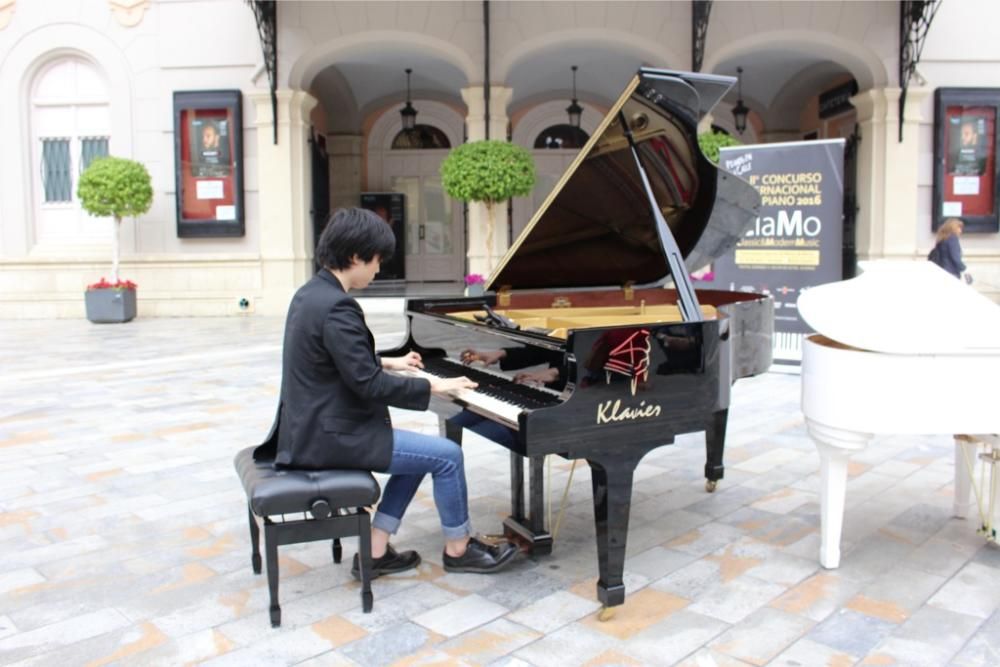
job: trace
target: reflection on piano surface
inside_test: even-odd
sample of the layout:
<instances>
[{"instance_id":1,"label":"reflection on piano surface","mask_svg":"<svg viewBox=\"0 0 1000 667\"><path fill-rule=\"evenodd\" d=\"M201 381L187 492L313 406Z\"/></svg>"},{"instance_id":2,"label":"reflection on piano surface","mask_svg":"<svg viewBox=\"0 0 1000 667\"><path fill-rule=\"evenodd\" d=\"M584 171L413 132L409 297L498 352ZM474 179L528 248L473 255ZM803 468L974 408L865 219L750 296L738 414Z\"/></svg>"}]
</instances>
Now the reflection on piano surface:
<instances>
[{"instance_id":1,"label":"reflection on piano surface","mask_svg":"<svg viewBox=\"0 0 1000 667\"><path fill-rule=\"evenodd\" d=\"M511 462L512 513L504 522L504 532L523 541L538 555L550 552L553 542L543 517L541 461L548 453L587 461L591 469L599 566L598 597L607 608L624 602L623 574L633 472L644 454L683 433L706 431L706 476L710 490L723 475L723 450L731 384L737 379L765 371L771 363L772 305L770 298L757 294L693 289L688 273L730 249L752 222L760 199L750 186L707 161L698 148L695 126L732 84L732 78L641 69L489 279L485 297L411 300L407 303L409 338L402 347L385 355L420 351L428 373L471 376L480 388L456 394L453 402L512 429ZM459 363L463 349L492 350L516 346L544 352L558 367L566 386L560 391L517 385L491 369L470 368ZM530 470L527 512L524 491L524 459ZM447 433L460 442L461 433Z\"/></svg>"},{"instance_id":2,"label":"reflection on piano surface","mask_svg":"<svg viewBox=\"0 0 1000 667\"><path fill-rule=\"evenodd\" d=\"M827 568L839 567L848 457L864 449L875 434L927 434L1000 433L1000 412L997 408L996 378L1000 376L1000 307L931 263L882 261L862 263L863 274L851 280L815 287L800 295L797 306L803 318L817 333L804 340L802 367L802 408L809 433L819 450L821 465L821 534L820 563ZM968 475L960 444L956 451L956 509L968 494Z\"/></svg>"}]
</instances>

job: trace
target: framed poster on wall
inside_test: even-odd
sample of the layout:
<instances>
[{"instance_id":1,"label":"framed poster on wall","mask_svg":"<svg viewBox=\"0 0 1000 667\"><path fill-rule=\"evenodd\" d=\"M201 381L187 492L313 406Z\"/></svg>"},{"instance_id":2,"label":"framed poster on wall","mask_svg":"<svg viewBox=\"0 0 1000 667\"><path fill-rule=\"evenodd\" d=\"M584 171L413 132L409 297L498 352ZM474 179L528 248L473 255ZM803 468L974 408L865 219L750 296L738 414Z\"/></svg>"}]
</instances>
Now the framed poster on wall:
<instances>
[{"instance_id":1,"label":"framed poster on wall","mask_svg":"<svg viewBox=\"0 0 1000 667\"><path fill-rule=\"evenodd\" d=\"M375 281L404 280L406 276L405 266L406 252L406 221L405 194L393 192L371 193L361 193L360 200L361 207L372 211L379 215L392 229L396 240L395 251L391 260L382 264L379 272L375 277Z\"/></svg>"},{"instance_id":2,"label":"framed poster on wall","mask_svg":"<svg viewBox=\"0 0 1000 667\"><path fill-rule=\"evenodd\" d=\"M173 96L177 237L237 237L245 234L242 145L242 115L241 92L237 90L214 91L176 91Z\"/></svg>"},{"instance_id":3,"label":"framed poster on wall","mask_svg":"<svg viewBox=\"0 0 1000 667\"><path fill-rule=\"evenodd\" d=\"M1000 215L997 204L997 196L1000 189L1000 168L997 157L1000 140L997 130L998 110L1000 106L1000 89L962 88L940 88L935 91L934 173L932 227L935 231L948 218L957 217L963 219L965 233L995 233L1000 231Z\"/></svg>"}]
</instances>

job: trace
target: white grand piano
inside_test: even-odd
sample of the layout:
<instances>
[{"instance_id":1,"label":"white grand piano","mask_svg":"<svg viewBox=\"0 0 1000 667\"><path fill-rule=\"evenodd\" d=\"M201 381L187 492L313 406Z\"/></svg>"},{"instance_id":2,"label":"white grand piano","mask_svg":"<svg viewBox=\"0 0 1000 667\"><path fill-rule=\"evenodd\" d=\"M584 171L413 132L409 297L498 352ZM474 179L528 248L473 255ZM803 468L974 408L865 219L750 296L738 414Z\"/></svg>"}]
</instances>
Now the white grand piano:
<instances>
[{"instance_id":1,"label":"white grand piano","mask_svg":"<svg viewBox=\"0 0 1000 667\"><path fill-rule=\"evenodd\" d=\"M861 263L863 273L854 279L815 287L800 295L797 307L804 321L816 332L804 342L801 373L802 407L809 434L818 447L821 461L821 534L820 563L827 568L839 567L848 460L850 454L863 450L876 434L984 434L985 440L1000 432L1000 306L927 261L877 261ZM969 493L969 469L965 458L978 446L973 442L956 441L956 513L962 517Z\"/></svg>"}]
</instances>

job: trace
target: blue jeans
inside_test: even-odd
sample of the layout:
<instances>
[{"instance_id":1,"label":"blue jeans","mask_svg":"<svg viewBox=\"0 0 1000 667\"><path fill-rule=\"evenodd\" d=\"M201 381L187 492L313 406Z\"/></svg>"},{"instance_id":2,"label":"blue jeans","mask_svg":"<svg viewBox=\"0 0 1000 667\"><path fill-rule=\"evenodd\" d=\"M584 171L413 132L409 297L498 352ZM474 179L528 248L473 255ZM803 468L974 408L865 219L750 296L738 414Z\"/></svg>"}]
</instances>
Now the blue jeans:
<instances>
[{"instance_id":1,"label":"blue jeans","mask_svg":"<svg viewBox=\"0 0 1000 667\"><path fill-rule=\"evenodd\" d=\"M433 493L445 539L460 539L471 534L463 454L460 446L448 439L395 428L392 459L387 471L391 476L383 489L382 498L372 522L372 526L391 534L396 534L402 518L426 474L431 472L433 479Z\"/></svg>"},{"instance_id":2,"label":"blue jeans","mask_svg":"<svg viewBox=\"0 0 1000 667\"><path fill-rule=\"evenodd\" d=\"M447 420L450 425L464 428L472 431L483 437L506 447L512 450L515 443L514 433L510 428L481 416L468 410L464 410Z\"/></svg>"}]
</instances>

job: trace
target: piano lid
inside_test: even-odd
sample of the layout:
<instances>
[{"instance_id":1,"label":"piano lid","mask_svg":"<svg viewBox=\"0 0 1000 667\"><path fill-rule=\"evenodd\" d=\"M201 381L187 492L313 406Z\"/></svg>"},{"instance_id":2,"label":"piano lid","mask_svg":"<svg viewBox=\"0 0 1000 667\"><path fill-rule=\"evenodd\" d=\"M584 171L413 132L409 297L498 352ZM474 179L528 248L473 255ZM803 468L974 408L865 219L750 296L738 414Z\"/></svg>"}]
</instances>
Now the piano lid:
<instances>
[{"instance_id":1,"label":"piano lid","mask_svg":"<svg viewBox=\"0 0 1000 667\"><path fill-rule=\"evenodd\" d=\"M1000 354L1000 306L929 261L883 261L860 262L863 273L856 278L809 288L798 297L798 310L804 321L815 331L832 340L858 349L891 354L973 354L986 351Z\"/></svg>"},{"instance_id":2,"label":"piano lid","mask_svg":"<svg viewBox=\"0 0 1000 667\"><path fill-rule=\"evenodd\" d=\"M663 284L670 276L666 253L627 139L619 123L620 111L627 120L656 200L690 272L702 267L734 247L752 222L759 207L759 196L753 187L707 160L697 144L697 123L735 82L735 78L642 68L635 76L487 281L488 289L507 287L518 289L619 286L631 281L639 285Z\"/></svg>"}]
</instances>

